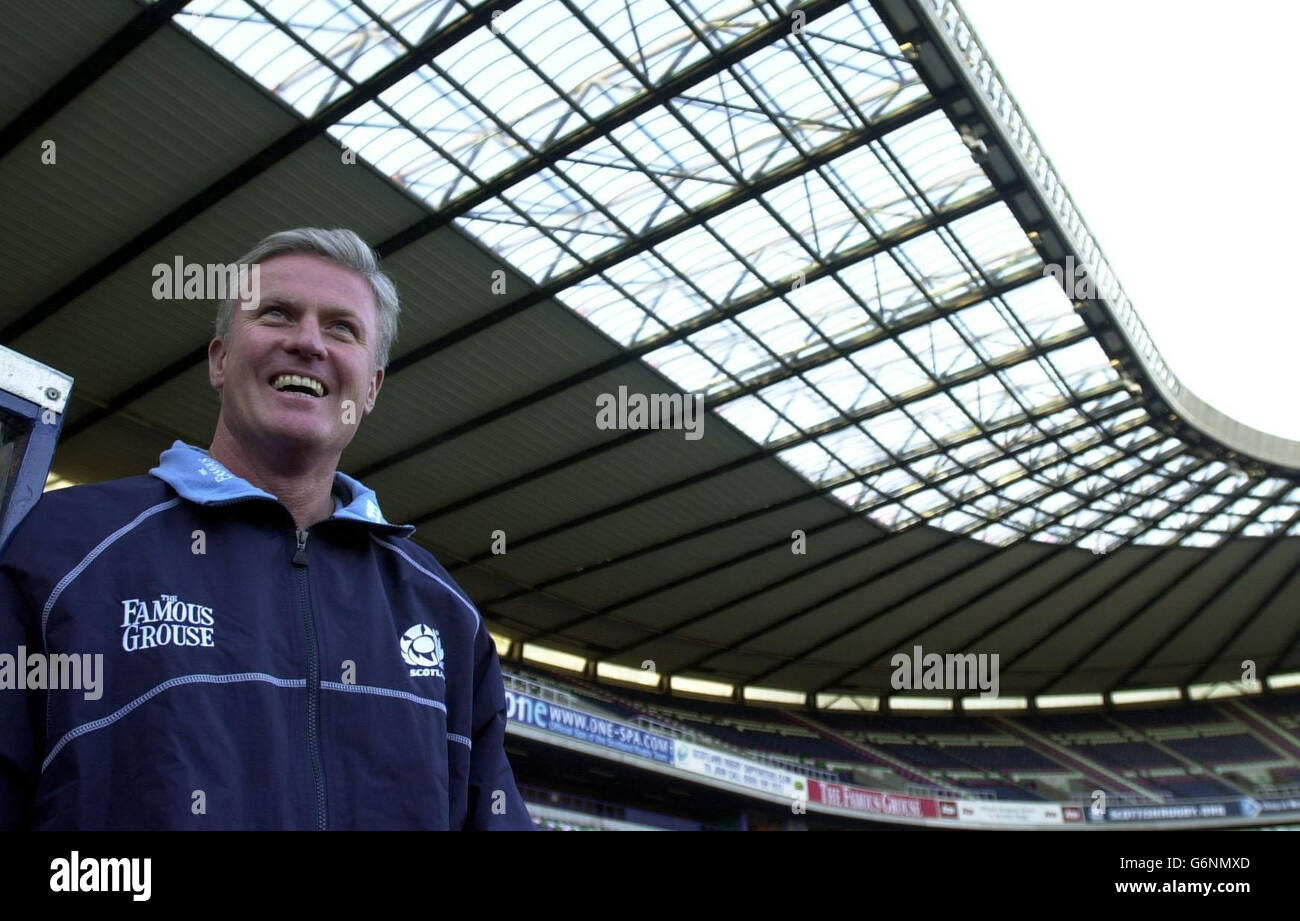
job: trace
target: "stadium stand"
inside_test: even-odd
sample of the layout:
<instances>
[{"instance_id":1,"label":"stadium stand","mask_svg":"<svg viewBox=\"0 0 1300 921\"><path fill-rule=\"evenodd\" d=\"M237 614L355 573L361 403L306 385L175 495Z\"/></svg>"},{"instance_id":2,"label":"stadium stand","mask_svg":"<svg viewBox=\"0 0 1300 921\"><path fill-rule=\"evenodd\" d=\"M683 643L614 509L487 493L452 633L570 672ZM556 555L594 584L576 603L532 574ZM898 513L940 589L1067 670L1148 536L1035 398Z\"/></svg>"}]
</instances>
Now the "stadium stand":
<instances>
[{"instance_id":1,"label":"stadium stand","mask_svg":"<svg viewBox=\"0 0 1300 921\"><path fill-rule=\"evenodd\" d=\"M1099 790L1117 802L1159 805L1300 793L1300 649L1293 612L1300 587L1300 443L1248 427L1201 400L1170 368L972 25L952 0L747 0L505 3L503 25L484 4L423 0L281 4L59 0L9 5L0 100L0 195L6 200L0 342L75 378L47 489L142 474L177 440L207 445L218 406L205 371L213 317L208 299L159 310L150 273L177 260L218 267L275 225L350 225L375 246L403 299L402 327L379 401L342 460L443 564L497 641L508 690L670 741L668 762L511 721L511 756L545 827L787 828L842 815L794 816L784 795L886 791L878 817L914 798L959 800L992 823L1006 803L1086 805ZM923 654L1000 661L995 712L972 680L899 686L896 656L920 673ZM695 747L769 771L740 794L704 769ZM631 421L629 396L676 408L653 426ZM65 145L56 169L41 160L53 136ZM1088 291L1063 278L1065 265L1081 267ZM618 420L597 415L617 395Z\"/></svg>"},{"instance_id":2,"label":"stadium stand","mask_svg":"<svg viewBox=\"0 0 1300 921\"><path fill-rule=\"evenodd\" d=\"M1109 713L1050 713L990 718L963 716L902 717L834 712L805 713L793 708L742 706L615 685L598 686L583 680L526 667L533 679L571 690L574 696L626 717L647 718L716 740L751 755L786 755L808 766L834 766L841 778L870 777L891 789L1026 802L1086 797L1100 789L1124 802L1196 801L1284 790L1300 785L1300 764L1272 749L1234 712L1213 705L1135 709ZM1257 708L1271 714L1295 712L1300 697L1257 700ZM1138 738L1144 731L1161 733L1161 740ZM1262 777L1257 784L1241 770Z\"/></svg>"}]
</instances>

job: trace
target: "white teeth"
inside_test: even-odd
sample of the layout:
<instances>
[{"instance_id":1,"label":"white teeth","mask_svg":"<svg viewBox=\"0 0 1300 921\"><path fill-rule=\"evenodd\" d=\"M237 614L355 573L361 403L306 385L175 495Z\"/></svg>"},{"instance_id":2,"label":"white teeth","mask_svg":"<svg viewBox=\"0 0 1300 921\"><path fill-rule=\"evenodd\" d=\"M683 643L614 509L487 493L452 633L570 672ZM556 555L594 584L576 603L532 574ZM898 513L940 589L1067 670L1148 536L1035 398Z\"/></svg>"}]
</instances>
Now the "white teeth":
<instances>
[{"instance_id":1,"label":"white teeth","mask_svg":"<svg viewBox=\"0 0 1300 921\"><path fill-rule=\"evenodd\" d=\"M298 375L288 374L282 374L273 379L271 383L274 389L281 391L290 386L306 387L314 392L317 397L323 397L325 393L325 387L321 382L314 379Z\"/></svg>"}]
</instances>

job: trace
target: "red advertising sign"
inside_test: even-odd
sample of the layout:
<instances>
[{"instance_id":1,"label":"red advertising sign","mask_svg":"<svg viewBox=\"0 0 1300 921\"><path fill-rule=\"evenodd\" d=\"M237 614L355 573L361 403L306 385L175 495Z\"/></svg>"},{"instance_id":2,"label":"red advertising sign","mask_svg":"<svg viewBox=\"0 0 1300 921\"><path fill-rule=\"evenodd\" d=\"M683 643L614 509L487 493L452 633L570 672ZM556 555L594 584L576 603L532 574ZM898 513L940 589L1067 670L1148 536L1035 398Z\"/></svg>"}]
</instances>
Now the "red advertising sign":
<instances>
[{"instance_id":1,"label":"red advertising sign","mask_svg":"<svg viewBox=\"0 0 1300 921\"><path fill-rule=\"evenodd\" d=\"M809 779L809 801L865 813L910 818L932 818L938 815L936 800L870 790L854 786Z\"/></svg>"}]
</instances>

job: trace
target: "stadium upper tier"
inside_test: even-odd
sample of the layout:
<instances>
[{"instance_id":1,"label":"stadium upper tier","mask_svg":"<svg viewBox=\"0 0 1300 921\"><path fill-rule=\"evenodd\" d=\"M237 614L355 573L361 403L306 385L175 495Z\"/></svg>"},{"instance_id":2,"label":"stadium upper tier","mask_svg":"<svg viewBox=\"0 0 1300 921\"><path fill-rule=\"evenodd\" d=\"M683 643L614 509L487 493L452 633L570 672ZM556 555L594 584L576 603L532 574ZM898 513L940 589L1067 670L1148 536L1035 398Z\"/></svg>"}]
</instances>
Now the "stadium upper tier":
<instances>
[{"instance_id":1,"label":"stadium upper tier","mask_svg":"<svg viewBox=\"0 0 1300 921\"><path fill-rule=\"evenodd\" d=\"M1300 444L1249 430L1198 401L1166 367L1075 206L959 9L946 0L625 0L390 0L57 2L14 10L0 110L0 192L7 203L0 248L9 296L0 308L0 341L77 378L54 472L80 483L147 471L174 438L207 445L217 409L204 368L213 304L157 301L150 293L156 264L225 262L285 224L350 225L376 244L404 299L403 329L377 406L345 456L345 468L377 491L389 520L411 521L500 632L595 661L803 694L891 695L891 655L914 649L1000 654L1002 695L1110 694L1132 688L1189 688L1300 669L1300 638L1289 600L1300 578ZM638 424L632 402L678 397L662 431ZM597 409L617 396L616 426L600 425Z\"/></svg>"}]
</instances>

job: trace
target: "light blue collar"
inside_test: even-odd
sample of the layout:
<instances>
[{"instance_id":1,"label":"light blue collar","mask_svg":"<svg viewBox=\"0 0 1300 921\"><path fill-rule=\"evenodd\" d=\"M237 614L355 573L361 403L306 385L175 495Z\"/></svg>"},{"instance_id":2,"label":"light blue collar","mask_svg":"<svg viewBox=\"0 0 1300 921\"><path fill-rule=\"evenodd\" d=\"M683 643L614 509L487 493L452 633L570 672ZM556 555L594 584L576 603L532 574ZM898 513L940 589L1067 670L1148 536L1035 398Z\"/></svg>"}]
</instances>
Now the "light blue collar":
<instances>
[{"instance_id":1,"label":"light blue collar","mask_svg":"<svg viewBox=\"0 0 1300 921\"><path fill-rule=\"evenodd\" d=\"M210 505L250 499L266 499L277 502L277 497L238 477L204 451L178 440L160 456L159 465L148 472L166 482L183 498L202 505ZM391 524L384 519L373 491L351 477L336 471L332 490L335 509L329 520L344 520L357 522L378 529L407 536L415 531L414 526Z\"/></svg>"}]
</instances>

